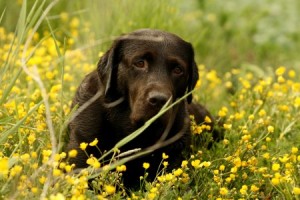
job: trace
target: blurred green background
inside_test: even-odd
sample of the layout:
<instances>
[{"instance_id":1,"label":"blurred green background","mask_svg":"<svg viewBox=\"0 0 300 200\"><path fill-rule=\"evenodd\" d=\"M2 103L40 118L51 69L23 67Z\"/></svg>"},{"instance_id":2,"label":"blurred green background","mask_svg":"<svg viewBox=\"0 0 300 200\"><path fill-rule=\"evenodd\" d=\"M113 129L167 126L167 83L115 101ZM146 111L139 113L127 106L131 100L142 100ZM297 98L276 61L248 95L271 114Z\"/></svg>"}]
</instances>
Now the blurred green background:
<instances>
[{"instance_id":1,"label":"blurred green background","mask_svg":"<svg viewBox=\"0 0 300 200\"><path fill-rule=\"evenodd\" d=\"M154 0L150 1L134 0L61 0L52 10L48 18L59 39L74 38L74 48L82 48L90 50L87 56L96 61L100 51L106 51L114 38L122 34L141 28L154 28L161 29L175 33L192 43L195 49L198 64L205 64L208 68L218 70L222 72L233 68L253 67L258 66L262 69L284 65L289 68L300 69L300 59L299 53L300 47L300 0L238 0L190 0L186 1L174 0ZM21 6L23 0L0 0L1 26L10 32L15 30ZM42 33L49 29L46 23L38 32ZM80 26L79 32L72 31L70 27L77 25ZM33 5L33 1L28 1L28 8Z\"/></svg>"}]
</instances>

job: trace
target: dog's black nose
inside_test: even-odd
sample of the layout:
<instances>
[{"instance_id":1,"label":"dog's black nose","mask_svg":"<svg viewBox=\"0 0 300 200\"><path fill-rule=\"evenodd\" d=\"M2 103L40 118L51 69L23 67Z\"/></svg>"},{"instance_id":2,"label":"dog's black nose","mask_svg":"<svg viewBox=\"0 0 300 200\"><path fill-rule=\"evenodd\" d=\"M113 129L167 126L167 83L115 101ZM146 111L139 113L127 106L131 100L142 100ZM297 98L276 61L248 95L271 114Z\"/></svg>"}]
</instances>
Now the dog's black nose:
<instances>
[{"instance_id":1,"label":"dog's black nose","mask_svg":"<svg viewBox=\"0 0 300 200\"><path fill-rule=\"evenodd\" d=\"M149 105L154 106L162 107L168 100L169 96L163 93L157 92L153 91L155 92L151 92L148 94L148 98L147 100L149 104Z\"/></svg>"}]
</instances>

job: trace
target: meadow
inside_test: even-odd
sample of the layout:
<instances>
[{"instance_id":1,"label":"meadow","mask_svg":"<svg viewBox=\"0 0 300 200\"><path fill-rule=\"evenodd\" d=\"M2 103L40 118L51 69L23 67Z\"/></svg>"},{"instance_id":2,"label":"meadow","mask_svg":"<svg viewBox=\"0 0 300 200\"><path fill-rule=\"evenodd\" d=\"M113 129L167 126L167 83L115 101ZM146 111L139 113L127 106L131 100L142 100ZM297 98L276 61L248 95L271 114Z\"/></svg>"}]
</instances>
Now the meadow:
<instances>
[{"instance_id":1,"label":"meadow","mask_svg":"<svg viewBox=\"0 0 300 200\"><path fill-rule=\"evenodd\" d=\"M0 5L0 199L47 199L52 200L75 199L262 199L300 199L300 52L300 3L296 0L255 0L251 1L195 0L186 1L174 0L167 1L161 0L146 1L122 0L90 0L84 1L72 0L1 0ZM72 173L74 166L68 164L68 158L76 156L76 151L63 152L67 133L67 124L75 111L70 109L71 100L84 75L95 69L98 59L109 47L115 38L124 33L145 27L161 29L175 33L194 45L200 78L194 92L194 100L207 106L216 118L224 132L224 139L216 143L209 150L210 135L207 131L210 127L200 124L192 123L193 142L191 146L192 155L183 160L180 168L175 169L171 172L163 170L153 182L147 182L142 176L140 180L141 190L127 191L121 183L122 174L126 169L126 163L121 160L112 165L103 165L100 160L91 157L86 161L91 167L78 173ZM95 141L89 144L82 143L80 148L85 149L87 145L101 145L101 141ZM168 155L162 155L162 166L168 166ZM93 177L98 177L92 181L92 188L88 186L88 180ZM150 165L144 162L145 176Z\"/></svg>"}]
</instances>

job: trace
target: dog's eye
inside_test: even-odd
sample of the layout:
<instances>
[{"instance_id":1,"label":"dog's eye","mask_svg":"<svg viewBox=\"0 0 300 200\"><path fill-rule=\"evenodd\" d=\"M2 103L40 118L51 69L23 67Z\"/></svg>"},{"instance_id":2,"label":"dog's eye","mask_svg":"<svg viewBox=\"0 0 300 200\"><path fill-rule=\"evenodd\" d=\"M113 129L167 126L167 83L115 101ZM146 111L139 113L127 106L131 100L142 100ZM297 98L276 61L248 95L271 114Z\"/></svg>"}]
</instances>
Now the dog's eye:
<instances>
[{"instance_id":1,"label":"dog's eye","mask_svg":"<svg viewBox=\"0 0 300 200\"><path fill-rule=\"evenodd\" d=\"M139 68L144 68L145 66L145 61L143 60L139 60L133 64L135 65L135 66Z\"/></svg>"},{"instance_id":2,"label":"dog's eye","mask_svg":"<svg viewBox=\"0 0 300 200\"><path fill-rule=\"evenodd\" d=\"M173 73L177 75L181 75L183 73L183 69L179 66L175 66L172 71L173 71Z\"/></svg>"}]
</instances>

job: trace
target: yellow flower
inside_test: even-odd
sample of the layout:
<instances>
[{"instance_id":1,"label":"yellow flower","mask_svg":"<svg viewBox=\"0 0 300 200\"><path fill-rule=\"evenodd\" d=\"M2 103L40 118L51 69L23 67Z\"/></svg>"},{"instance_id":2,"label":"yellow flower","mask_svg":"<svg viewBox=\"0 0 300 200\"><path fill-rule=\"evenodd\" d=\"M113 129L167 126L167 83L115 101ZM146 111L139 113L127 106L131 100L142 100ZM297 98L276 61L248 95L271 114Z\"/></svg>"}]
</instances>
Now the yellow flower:
<instances>
[{"instance_id":1,"label":"yellow flower","mask_svg":"<svg viewBox=\"0 0 300 200\"><path fill-rule=\"evenodd\" d=\"M65 157L67 156L65 152L63 152L59 154L61 159L67 158Z\"/></svg>"},{"instance_id":2,"label":"yellow flower","mask_svg":"<svg viewBox=\"0 0 300 200\"><path fill-rule=\"evenodd\" d=\"M289 160L289 159L288 155L284 155L283 157L279 157L280 162L285 163Z\"/></svg>"},{"instance_id":3,"label":"yellow flower","mask_svg":"<svg viewBox=\"0 0 300 200\"><path fill-rule=\"evenodd\" d=\"M53 195L50 195L50 200L65 200L66 199L64 195L60 193L59 193L55 195L51 194Z\"/></svg>"},{"instance_id":4,"label":"yellow flower","mask_svg":"<svg viewBox=\"0 0 300 200\"><path fill-rule=\"evenodd\" d=\"M35 194L38 192L38 188L37 187L33 187L32 189L31 187L31 192Z\"/></svg>"},{"instance_id":5,"label":"yellow flower","mask_svg":"<svg viewBox=\"0 0 300 200\"><path fill-rule=\"evenodd\" d=\"M263 109L259 111L258 115L261 117L265 116L266 115L266 111Z\"/></svg>"},{"instance_id":6,"label":"yellow flower","mask_svg":"<svg viewBox=\"0 0 300 200\"><path fill-rule=\"evenodd\" d=\"M292 151L291 149L292 154L296 154L298 152L298 148L296 147L292 147Z\"/></svg>"},{"instance_id":7,"label":"yellow flower","mask_svg":"<svg viewBox=\"0 0 300 200\"><path fill-rule=\"evenodd\" d=\"M280 179L278 178L272 178L271 181L273 185L278 185L280 183Z\"/></svg>"},{"instance_id":8,"label":"yellow flower","mask_svg":"<svg viewBox=\"0 0 300 200\"><path fill-rule=\"evenodd\" d=\"M54 169L53 172L53 176L57 176L56 177L61 175L62 173L62 171L58 169Z\"/></svg>"},{"instance_id":9,"label":"yellow flower","mask_svg":"<svg viewBox=\"0 0 300 200\"><path fill-rule=\"evenodd\" d=\"M18 165L16 165L12 168L11 168L10 172L10 176L13 177L19 174L20 174L23 169L22 166Z\"/></svg>"},{"instance_id":10,"label":"yellow flower","mask_svg":"<svg viewBox=\"0 0 300 200\"><path fill-rule=\"evenodd\" d=\"M206 116L205 117L204 121L207 123L211 123L213 121L209 118L211 117Z\"/></svg>"},{"instance_id":11,"label":"yellow flower","mask_svg":"<svg viewBox=\"0 0 300 200\"><path fill-rule=\"evenodd\" d=\"M119 173L120 172L126 171L126 166L124 165L120 165L122 166L117 166L116 169Z\"/></svg>"},{"instance_id":12,"label":"yellow flower","mask_svg":"<svg viewBox=\"0 0 300 200\"><path fill-rule=\"evenodd\" d=\"M104 188L106 192L110 195L114 194L116 190L116 188L114 186L110 185L105 185Z\"/></svg>"},{"instance_id":13,"label":"yellow flower","mask_svg":"<svg viewBox=\"0 0 300 200\"><path fill-rule=\"evenodd\" d=\"M231 173L235 173L239 170L238 169L236 166L231 168Z\"/></svg>"},{"instance_id":14,"label":"yellow flower","mask_svg":"<svg viewBox=\"0 0 300 200\"><path fill-rule=\"evenodd\" d=\"M188 163L188 161L187 160L183 160L181 166L183 168L187 167Z\"/></svg>"},{"instance_id":15,"label":"yellow flower","mask_svg":"<svg viewBox=\"0 0 300 200\"><path fill-rule=\"evenodd\" d=\"M300 107L300 97L296 97L294 101L294 105L296 108Z\"/></svg>"},{"instance_id":16,"label":"yellow flower","mask_svg":"<svg viewBox=\"0 0 300 200\"><path fill-rule=\"evenodd\" d=\"M268 136L266 139L266 142L270 142L271 140L270 136L269 138Z\"/></svg>"},{"instance_id":17,"label":"yellow flower","mask_svg":"<svg viewBox=\"0 0 300 200\"><path fill-rule=\"evenodd\" d=\"M229 140L228 139L224 139L223 142L224 145L228 145L229 144Z\"/></svg>"},{"instance_id":18,"label":"yellow flower","mask_svg":"<svg viewBox=\"0 0 300 200\"><path fill-rule=\"evenodd\" d=\"M39 178L39 182L42 184L44 184L46 181L46 177L42 176Z\"/></svg>"},{"instance_id":19,"label":"yellow flower","mask_svg":"<svg viewBox=\"0 0 300 200\"><path fill-rule=\"evenodd\" d=\"M234 159L233 162L236 167L241 167L242 163L241 159L238 157Z\"/></svg>"},{"instance_id":20,"label":"yellow flower","mask_svg":"<svg viewBox=\"0 0 300 200\"><path fill-rule=\"evenodd\" d=\"M204 167L209 167L211 164L211 162L204 161L202 164Z\"/></svg>"},{"instance_id":21,"label":"yellow flower","mask_svg":"<svg viewBox=\"0 0 300 200\"><path fill-rule=\"evenodd\" d=\"M73 167L72 165L66 165L64 168L66 172L71 172Z\"/></svg>"},{"instance_id":22,"label":"yellow flower","mask_svg":"<svg viewBox=\"0 0 300 200\"><path fill-rule=\"evenodd\" d=\"M151 199L155 199L156 195L155 193L151 193L151 192L147 195L148 199L153 200Z\"/></svg>"},{"instance_id":23,"label":"yellow flower","mask_svg":"<svg viewBox=\"0 0 300 200\"><path fill-rule=\"evenodd\" d=\"M36 134L32 133L27 137L28 142L30 145L33 144L36 139L35 135Z\"/></svg>"},{"instance_id":24,"label":"yellow flower","mask_svg":"<svg viewBox=\"0 0 300 200\"><path fill-rule=\"evenodd\" d=\"M200 164L200 160L196 159L198 160L193 160L191 163L192 166L196 169L201 167Z\"/></svg>"},{"instance_id":25,"label":"yellow flower","mask_svg":"<svg viewBox=\"0 0 300 200\"><path fill-rule=\"evenodd\" d=\"M76 157L78 152L76 151L78 150L73 149L69 151L68 154L69 157L72 158Z\"/></svg>"},{"instance_id":26,"label":"yellow flower","mask_svg":"<svg viewBox=\"0 0 300 200\"><path fill-rule=\"evenodd\" d=\"M169 157L167 154L163 153L162 156L163 159L168 159Z\"/></svg>"},{"instance_id":27,"label":"yellow flower","mask_svg":"<svg viewBox=\"0 0 300 200\"><path fill-rule=\"evenodd\" d=\"M247 194L248 186L247 185L243 185L241 189L240 188L240 193L243 195Z\"/></svg>"},{"instance_id":28,"label":"yellow flower","mask_svg":"<svg viewBox=\"0 0 300 200\"><path fill-rule=\"evenodd\" d=\"M221 195L227 195L228 193L228 189L224 187L220 188L220 191L219 191Z\"/></svg>"},{"instance_id":29,"label":"yellow flower","mask_svg":"<svg viewBox=\"0 0 300 200\"><path fill-rule=\"evenodd\" d=\"M296 72L293 70L289 70L288 74L290 78L294 78L296 76Z\"/></svg>"},{"instance_id":30,"label":"yellow flower","mask_svg":"<svg viewBox=\"0 0 300 200\"><path fill-rule=\"evenodd\" d=\"M67 22L69 17L69 14L67 12L64 12L60 13L60 18L63 22Z\"/></svg>"},{"instance_id":31,"label":"yellow flower","mask_svg":"<svg viewBox=\"0 0 300 200\"><path fill-rule=\"evenodd\" d=\"M88 143L83 142L81 143L80 144L80 149L84 151L87 147L88 145Z\"/></svg>"},{"instance_id":32,"label":"yellow flower","mask_svg":"<svg viewBox=\"0 0 300 200\"><path fill-rule=\"evenodd\" d=\"M143 163L143 168L147 170L150 166L150 164L146 162Z\"/></svg>"},{"instance_id":33,"label":"yellow flower","mask_svg":"<svg viewBox=\"0 0 300 200\"><path fill-rule=\"evenodd\" d=\"M92 140L91 144L90 142L89 145L92 146L96 146L98 142L98 139L96 137L93 142Z\"/></svg>"},{"instance_id":34,"label":"yellow flower","mask_svg":"<svg viewBox=\"0 0 300 200\"><path fill-rule=\"evenodd\" d=\"M272 170L274 171L278 171L280 168L280 164L276 163L275 162L272 166Z\"/></svg>"},{"instance_id":35,"label":"yellow flower","mask_svg":"<svg viewBox=\"0 0 300 200\"><path fill-rule=\"evenodd\" d=\"M180 168L178 168L178 169L174 171L174 175L177 177L181 175L183 172L184 171Z\"/></svg>"},{"instance_id":36,"label":"yellow flower","mask_svg":"<svg viewBox=\"0 0 300 200\"><path fill-rule=\"evenodd\" d=\"M224 129L229 130L232 128L232 124L223 124Z\"/></svg>"},{"instance_id":37,"label":"yellow flower","mask_svg":"<svg viewBox=\"0 0 300 200\"><path fill-rule=\"evenodd\" d=\"M284 66L279 66L281 67L277 68L275 72L277 76L281 76L285 73L286 69Z\"/></svg>"},{"instance_id":38,"label":"yellow flower","mask_svg":"<svg viewBox=\"0 0 300 200\"><path fill-rule=\"evenodd\" d=\"M268 159L270 158L270 153L264 153L263 156L263 158Z\"/></svg>"},{"instance_id":39,"label":"yellow flower","mask_svg":"<svg viewBox=\"0 0 300 200\"><path fill-rule=\"evenodd\" d=\"M80 23L79 19L75 17L73 18L72 19L70 23L70 27L75 29L78 28L78 27Z\"/></svg>"},{"instance_id":40,"label":"yellow flower","mask_svg":"<svg viewBox=\"0 0 300 200\"><path fill-rule=\"evenodd\" d=\"M91 157L87 159L86 163L93 167L97 169L98 168L100 168L100 163L95 157Z\"/></svg>"},{"instance_id":41,"label":"yellow flower","mask_svg":"<svg viewBox=\"0 0 300 200\"><path fill-rule=\"evenodd\" d=\"M283 76L279 76L277 80L279 84L280 83L284 83L285 82L285 78Z\"/></svg>"},{"instance_id":42,"label":"yellow flower","mask_svg":"<svg viewBox=\"0 0 300 200\"><path fill-rule=\"evenodd\" d=\"M168 166L168 162L166 161L164 161L163 164L164 167L167 167Z\"/></svg>"},{"instance_id":43,"label":"yellow flower","mask_svg":"<svg viewBox=\"0 0 300 200\"><path fill-rule=\"evenodd\" d=\"M220 165L219 169L221 170L219 171L224 171L225 170L225 166L224 165Z\"/></svg>"},{"instance_id":44,"label":"yellow flower","mask_svg":"<svg viewBox=\"0 0 300 200\"><path fill-rule=\"evenodd\" d=\"M252 192L256 192L260 189L255 185L251 185L251 190Z\"/></svg>"},{"instance_id":45,"label":"yellow flower","mask_svg":"<svg viewBox=\"0 0 300 200\"><path fill-rule=\"evenodd\" d=\"M3 175L7 175L8 173L9 166L9 162L8 158L4 157L5 158L0 158L0 176L1 174Z\"/></svg>"},{"instance_id":46,"label":"yellow flower","mask_svg":"<svg viewBox=\"0 0 300 200\"><path fill-rule=\"evenodd\" d=\"M270 126L267 127L267 129L269 133L273 133L274 131L274 127L270 125Z\"/></svg>"},{"instance_id":47,"label":"yellow flower","mask_svg":"<svg viewBox=\"0 0 300 200\"><path fill-rule=\"evenodd\" d=\"M218 116L221 117L222 117L226 116L228 111L227 107L222 107L220 111L218 112Z\"/></svg>"},{"instance_id":48,"label":"yellow flower","mask_svg":"<svg viewBox=\"0 0 300 200\"><path fill-rule=\"evenodd\" d=\"M293 193L296 195L300 195L300 187L294 187L293 189Z\"/></svg>"}]
</instances>

